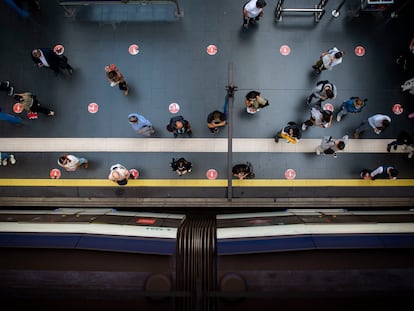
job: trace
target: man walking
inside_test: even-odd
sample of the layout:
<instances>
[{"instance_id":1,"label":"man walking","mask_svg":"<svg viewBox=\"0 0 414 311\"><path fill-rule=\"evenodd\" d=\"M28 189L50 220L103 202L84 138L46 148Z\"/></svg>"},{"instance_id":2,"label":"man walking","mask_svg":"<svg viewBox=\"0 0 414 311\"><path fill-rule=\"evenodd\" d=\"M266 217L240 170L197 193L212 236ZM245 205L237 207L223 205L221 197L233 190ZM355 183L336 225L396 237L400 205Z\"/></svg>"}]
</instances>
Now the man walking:
<instances>
[{"instance_id":1,"label":"man walking","mask_svg":"<svg viewBox=\"0 0 414 311\"><path fill-rule=\"evenodd\" d=\"M135 131L139 134L146 136L150 136L154 134L155 130L152 125L151 122L141 115L134 113L133 113L128 116L129 125L130 124Z\"/></svg>"}]
</instances>

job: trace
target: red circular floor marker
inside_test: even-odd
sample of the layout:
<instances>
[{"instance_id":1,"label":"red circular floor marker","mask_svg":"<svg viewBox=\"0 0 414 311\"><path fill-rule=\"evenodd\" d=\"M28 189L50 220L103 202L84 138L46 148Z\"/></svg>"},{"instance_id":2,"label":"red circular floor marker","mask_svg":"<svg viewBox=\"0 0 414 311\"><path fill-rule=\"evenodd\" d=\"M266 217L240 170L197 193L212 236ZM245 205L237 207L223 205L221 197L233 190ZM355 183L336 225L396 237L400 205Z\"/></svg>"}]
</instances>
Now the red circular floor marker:
<instances>
[{"instance_id":1,"label":"red circular floor marker","mask_svg":"<svg viewBox=\"0 0 414 311\"><path fill-rule=\"evenodd\" d=\"M403 108L401 104L397 103L395 104L394 104L392 109L394 113L394 114L399 115L403 113Z\"/></svg>"},{"instance_id":2,"label":"red circular floor marker","mask_svg":"<svg viewBox=\"0 0 414 311\"><path fill-rule=\"evenodd\" d=\"M171 113L175 113L179 112L180 108L180 106L176 103L171 103L169 106L169 110Z\"/></svg>"},{"instance_id":3,"label":"red circular floor marker","mask_svg":"<svg viewBox=\"0 0 414 311\"><path fill-rule=\"evenodd\" d=\"M361 46L357 46L354 51L357 56L364 56L365 52L365 48Z\"/></svg>"},{"instance_id":4,"label":"red circular floor marker","mask_svg":"<svg viewBox=\"0 0 414 311\"><path fill-rule=\"evenodd\" d=\"M130 169L129 172L129 173L133 175L134 179L138 179L139 175L139 174L138 170L134 169Z\"/></svg>"},{"instance_id":5,"label":"red circular floor marker","mask_svg":"<svg viewBox=\"0 0 414 311\"><path fill-rule=\"evenodd\" d=\"M54 46L53 51L58 55L62 55L64 52L64 46L60 44L58 44Z\"/></svg>"},{"instance_id":6,"label":"red circular floor marker","mask_svg":"<svg viewBox=\"0 0 414 311\"><path fill-rule=\"evenodd\" d=\"M16 113L21 113L23 110L23 105L20 103L15 103L13 106L13 111Z\"/></svg>"},{"instance_id":7,"label":"red circular floor marker","mask_svg":"<svg viewBox=\"0 0 414 311\"><path fill-rule=\"evenodd\" d=\"M53 168L50 172L50 178L53 179L59 179L61 177L61 173L59 169L54 168L54 170Z\"/></svg>"},{"instance_id":8,"label":"red circular floor marker","mask_svg":"<svg viewBox=\"0 0 414 311\"><path fill-rule=\"evenodd\" d=\"M329 103L325 103L327 104L324 104L324 110L327 110L332 112L334 111L334 107L333 104Z\"/></svg>"},{"instance_id":9,"label":"red circular floor marker","mask_svg":"<svg viewBox=\"0 0 414 311\"><path fill-rule=\"evenodd\" d=\"M90 103L88 106L88 111L91 113L95 113L97 112L99 108L98 104L94 103Z\"/></svg>"},{"instance_id":10,"label":"red circular floor marker","mask_svg":"<svg viewBox=\"0 0 414 311\"><path fill-rule=\"evenodd\" d=\"M210 55L214 55L216 54L218 50L216 46L214 45L209 45L207 48L207 53Z\"/></svg>"},{"instance_id":11,"label":"red circular floor marker","mask_svg":"<svg viewBox=\"0 0 414 311\"><path fill-rule=\"evenodd\" d=\"M213 180L217 178L218 174L216 170L214 169L209 169L206 173L206 175L208 179Z\"/></svg>"},{"instance_id":12,"label":"red circular floor marker","mask_svg":"<svg viewBox=\"0 0 414 311\"><path fill-rule=\"evenodd\" d=\"M128 50L131 55L135 55L139 53L139 46L135 44L131 44L133 45L130 45Z\"/></svg>"},{"instance_id":13,"label":"red circular floor marker","mask_svg":"<svg viewBox=\"0 0 414 311\"><path fill-rule=\"evenodd\" d=\"M296 173L295 170L291 169L287 169L285 172L285 178L290 180L295 178L296 177Z\"/></svg>"},{"instance_id":14,"label":"red circular floor marker","mask_svg":"<svg viewBox=\"0 0 414 311\"><path fill-rule=\"evenodd\" d=\"M290 54L291 50L289 46L287 45L282 45L280 48L280 54L286 56Z\"/></svg>"}]
</instances>

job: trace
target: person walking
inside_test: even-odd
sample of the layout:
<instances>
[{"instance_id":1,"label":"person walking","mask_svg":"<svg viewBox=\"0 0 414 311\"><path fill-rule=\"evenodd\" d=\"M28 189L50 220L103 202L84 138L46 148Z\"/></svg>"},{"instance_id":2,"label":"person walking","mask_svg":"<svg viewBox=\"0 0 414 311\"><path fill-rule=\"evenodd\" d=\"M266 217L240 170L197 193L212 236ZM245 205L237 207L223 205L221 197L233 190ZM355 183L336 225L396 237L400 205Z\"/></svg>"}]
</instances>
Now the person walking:
<instances>
[{"instance_id":1,"label":"person walking","mask_svg":"<svg viewBox=\"0 0 414 311\"><path fill-rule=\"evenodd\" d=\"M339 111L336 118L339 123L343 118L345 116L349 113L351 113L355 114L360 113L365 106L368 99L362 99L358 97L349 97L351 98L343 102Z\"/></svg>"},{"instance_id":2,"label":"person walking","mask_svg":"<svg viewBox=\"0 0 414 311\"><path fill-rule=\"evenodd\" d=\"M278 143L280 138L286 139L286 142L295 144L296 143L300 140L302 133L301 135L301 130L297 123L292 121L290 123L289 121L285 127L283 127L279 132L278 131L274 137L275 142Z\"/></svg>"},{"instance_id":3,"label":"person walking","mask_svg":"<svg viewBox=\"0 0 414 311\"><path fill-rule=\"evenodd\" d=\"M4 81L0 83L0 91L4 91L8 93L6 94L9 96L13 96L14 92L14 87L10 85L10 82L8 81Z\"/></svg>"},{"instance_id":4,"label":"person walking","mask_svg":"<svg viewBox=\"0 0 414 311\"><path fill-rule=\"evenodd\" d=\"M128 122L137 133L146 136L150 136L154 134L155 130L151 122L141 115L134 113L133 113L128 116Z\"/></svg>"},{"instance_id":5,"label":"person walking","mask_svg":"<svg viewBox=\"0 0 414 311\"><path fill-rule=\"evenodd\" d=\"M248 92L245 97L245 99L246 111L250 114L255 114L263 108L269 106L269 101L261 96L261 93L253 90L253 91Z\"/></svg>"},{"instance_id":6,"label":"person walking","mask_svg":"<svg viewBox=\"0 0 414 311\"><path fill-rule=\"evenodd\" d=\"M54 71L57 76L61 69L66 70L71 76L73 73L73 68L69 65L67 57L63 55L59 55L55 53L52 49L48 48L37 48L32 50L31 55L33 62L40 68L48 68Z\"/></svg>"},{"instance_id":7,"label":"person walking","mask_svg":"<svg viewBox=\"0 0 414 311\"><path fill-rule=\"evenodd\" d=\"M54 116L55 112L48 108L42 106L37 99L36 95L35 95L30 92L25 92L21 93L16 93L14 96L15 100L22 104L24 109L29 113L32 112L38 113L39 112L45 114L49 116Z\"/></svg>"},{"instance_id":8,"label":"person walking","mask_svg":"<svg viewBox=\"0 0 414 311\"><path fill-rule=\"evenodd\" d=\"M408 149L406 148L411 145L412 146L414 142L414 137L407 132L408 131L402 130L394 141L390 142L387 146L387 152L390 152L392 147L396 151L398 146L402 146L403 151L404 150Z\"/></svg>"},{"instance_id":9,"label":"person walking","mask_svg":"<svg viewBox=\"0 0 414 311\"><path fill-rule=\"evenodd\" d=\"M377 136L379 134L387 128L388 128L391 123L391 119L389 116L381 114L375 114L370 117L366 120L364 120L361 124L354 132L354 138L356 139L360 138L361 133L369 129L371 127Z\"/></svg>"},{"instance_id":10,"label":"person walking","mask_svg":"<svg viewBox=\"0 0 414 311\"><path fill-rule=\"evenodd\" d=\"M16 163L16 160L14 155L10 153L4 152L0 152L0 166L7 166L8 164L9 163L13 165Z\"/></svg>"},{"instance_id":11,"label":"person walking","mask_svg":"<svg viewBox=\"0 0 414 311\"><path fill-rule=\"evenodd\" d=\"M89 167L89 162L86 158L80 157L70 154L65 154L61 156L60 156L57 162L59 166L63 168L67 171L75 171L79 168L81 167L85 168L85 169Z\"/></svg>"},{"instance_id":12,"label":"person walking","mask_svg":"<svg viewBox=\"0 0 414 311\"><path fill-rule=\"evenodd\" d=\"M322 71L327 70L331 70L336 66L341 63L343 58L344 52L335 47L334 47L322 53L321 53L320 57L318 60L312 67L317 74L320 74Z\"/></svg>"},{"instance_id":13,"label":"person walking","mask_svg":"<svg viewBox=\"0 0 414 311\"><path fill-rule=\"evenodd\" d=\"M399 173L395 166L391 165L382 165L373 170L367 169L365 169L361 170L360 175L363 179L373 180L378 179L397 179Z\"/></svg>"},{"instance_id":14,"label":"person walking","mask_svg":"<svg viewBox=\"0 0 414 311\"><path fill-rule=\"evenodd\" d=\"M316 148L316 154L319 155L322 153L328 155L328 154L332 154L336 159L337 155L337 151L345 150L344 149L348 140L348 135L346 135L341 138L335 139L334 139L330 136L325 136L322 140L321 144Z\"/></svg>"},{"instance_id":15,"label":"person walking","mask_svg":"<svg viewBox=\"0 0 414 311\"><path fill-rule=\"evenodd\" d=\"M108 178L108 179L113 181L117 183L119 185L126 185L128 182L129 178L134 178L132 174L122 165L118 163L119 164L112 165L110 168L110 172Z\"/></svg>"},{"instance_id":16,"label":"person walking","mask_svg":"<svg viewBox=\"0 0 414 311\"><path fill-rule=\"evenodd\" d=\"M190 137L192 137L192 133L191 126L190 122L187 120L185 120L183 116L179 115L171 118L169 123L166 127L167 131L172 132L174 136L174 138L177 138L179 134L181 135L186 134Z\"/></svg>"},{"instance_id":17,"label":"person walking","mask_svg":"<svg viewBox=\"0 0 414 311\"><path fill-rule=\"evenodd\" d=\"M315 125L324 128L329 128L331 125L333 116L331 111L329 110L324 109L318 106L315 106L311 108L310 113L310 118L302 123L301 129L304 131L308 128L307 127Z\"/></svg>"},{"instance_id":18,"label":"person walking","mask_svg":"<svg viewBox=\"0 0 414 311\"><path fill-rule=\"evenodd\" d=\"M264 0L251 0L244 4L243 9L243 26L246 30L248 28L249 24L252 25L256 24L256 21L259 21L260 17L264 16L263 9L267 4Z\"/></svg>"},{"instance_id":19,"label":"person walking","mask_svg":"<svg viewBox=\"0 0 414 311\"><path fill-rule=\"evenodd\" d=\"M221 127L223 127L227 124L226 116L223 112L216 110L212 111L207 117L207 125L211 133L215 134L219 133Z\"/></svg>"},{"instance_id":20,"label":"person walking","mask_svg":"<svg viewBox=\"0 0 414 311\"><path fill-rule=\"evenodd\" d=\"M192 171L192 163L185 159L185 158L182 157L178 159L172 158L172 162L170 164L171 167L173 171L174 171L180 176L182 176Z\"/></svg>"},{"instance_id":21,"label":"person walking","mask_svg":"<svg viewBox=\"0 0 414 311\"><path fill-rule=\"evenodd\" d=\"M123 91L124 91L124 95L128 95L129 93L129 89L124 77L119 70L115 64L111 64L111 65L105 67L106 76L110 83L110 86L113 87L118 85L119 89Z\"/></svg>"},{"instance_id":22,"label":"person walking","mask_svg":"<svg viewBox=\"0 0 414 311\"><path fill-rule=\"evenodd\" d=\"M327 80L323 80L318 82L317 83L311 94L308 96L306 100L307 104L311 104L313 98L317 98L317 100L316 104L320 106L322 102L328 99L335 99L337 95L337 89L335 85Z\"/></svg>"}]
</instances>

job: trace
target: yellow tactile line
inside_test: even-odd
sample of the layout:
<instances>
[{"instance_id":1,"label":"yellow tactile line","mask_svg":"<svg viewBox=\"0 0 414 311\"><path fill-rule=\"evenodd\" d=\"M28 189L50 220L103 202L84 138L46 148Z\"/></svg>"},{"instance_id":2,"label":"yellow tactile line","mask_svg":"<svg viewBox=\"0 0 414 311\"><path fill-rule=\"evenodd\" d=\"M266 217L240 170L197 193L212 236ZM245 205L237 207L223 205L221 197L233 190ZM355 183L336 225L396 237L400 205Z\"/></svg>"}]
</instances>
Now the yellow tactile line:
<instances>
[{"instance_id":1,"label":"yellow tactile line","mask_svg":"<svg viewBox=\"0 0 414 311\"><path fill-rule=\"evenodd\" d=\"M255 179L253 180L233 180L232 186L237 187L385 187L414 187L414 179L380 180L371 181L360 179L296 179L292 180L278 179ZM105 179L0 179L0 187L96 187L120 187L115 183ZM223 179L211 180L205 179L139 179L137 180L130 180L128 184L121 187L227 187L227 180Z\"/></svg>"}]
</instances>

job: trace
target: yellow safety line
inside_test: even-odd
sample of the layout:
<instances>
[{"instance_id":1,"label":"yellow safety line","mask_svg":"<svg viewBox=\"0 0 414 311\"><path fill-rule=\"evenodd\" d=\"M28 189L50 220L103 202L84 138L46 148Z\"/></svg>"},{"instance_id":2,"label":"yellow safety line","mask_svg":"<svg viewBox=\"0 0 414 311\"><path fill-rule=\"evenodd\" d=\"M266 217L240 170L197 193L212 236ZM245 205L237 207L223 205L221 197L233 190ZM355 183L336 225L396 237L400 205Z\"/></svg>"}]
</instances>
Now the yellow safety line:
<instances>
[{"instance_id":1,"label":"yellow safety line","mask_svg":"<svg viewBox=\"0 0 414 311\"><path fill-rule=\"evenodd\" d=\"M389 180L379 179L374 181L359 179L296 179L292 180L280 179L266 179L238 180L234 179L232 185L235 187L385 187L414 187L414 179L405 179ZM0 179L0 187L114 187L118 187L117 184L106 179ZM227 187L227 179L221 179L211 180L205 179L139 179L135 180L131 180L124 187Z\"/></svg>"}]
</instances>

